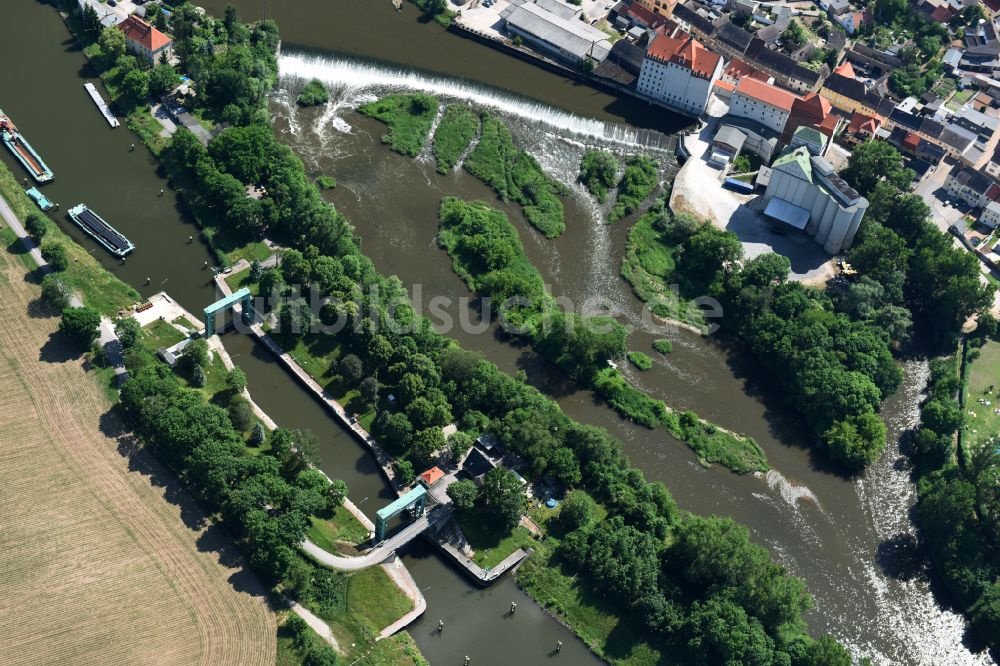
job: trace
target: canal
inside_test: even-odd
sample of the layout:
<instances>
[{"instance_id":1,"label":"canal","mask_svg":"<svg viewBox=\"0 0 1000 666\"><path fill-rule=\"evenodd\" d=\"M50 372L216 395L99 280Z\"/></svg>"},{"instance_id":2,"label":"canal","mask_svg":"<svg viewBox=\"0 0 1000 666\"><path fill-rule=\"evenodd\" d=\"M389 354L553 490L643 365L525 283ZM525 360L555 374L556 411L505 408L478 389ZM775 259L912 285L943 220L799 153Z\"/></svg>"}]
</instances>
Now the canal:
<instances>
[{"instance_id":1,"label":"canal","mask_svg":"<svg viewBox=\"0 0 1000 666\"><path fill-rule=\"evenodd\" d=\"M554 293L580 303L609 302L633 330L630 347L645 350L653 337L672 337L675 351L635 381L670 403L757 438L775 469L762 480L699 467L687 447L660 431L649 431L625 422L586 392L576 390L529 350L506 343L491 327L481 334L449 333L510 372L522 370L576 419L604 427L621 438L631 459L652 479L664 481L684 509L732 516L750 528L753 538L806 582L817 603L807 618L814 633L829 632L878 663L977 664L989 662L966 647L962 617L940 607L930 592L926 566L904 573L891 565L914 532L906 513L915 498L906 465L897 438L915 423L926 367L907 363L905 384L884 408L892 442L888 453L860 479L846 479L829 472L811 456L800 425L737 345L702 339L681 331L653 332L638 318L639 304L617 274L628 224L606 227L578 189L567 203L567 234L555 241L544 241L526 226L517 209L504 207ZM623 153L632 149L619 141L580 137L595 120L613 127L636 126L670 133L685 123L633 101L622 101L420 22L411 4L398 15L387 1L287 0L267 3L284 39L281 88L272 103L276 129L313 172L334 174L340 185L329 196L352 220L380 271L397 274L422 303L439 294L456 300L470 296L435 243L437 205L442 194L496 200L481 184L459 172L439 177L431 165L392 154L379 143L380 126L350 111L359 100L413 84L442 94L492 105L516 127L517 137L557 177L571 183L583 143L600 143ZM164 289L195 313L214 297L206 247L187 238L196 234L145 149L128 150L135 139L126 129L110 130L82 88L88 74L85 60L51 7L32 0L19 0L7 6L0 28L0 52L6 62L18 62L17 54L32 53L31 65L0 68L0 103L55 171L57 179L44 190L63 209L83 200L135 241L139 250L120 266L58 214L56 221L118 275L145 294ZM564 640L563 657L577 665L598 661L560 626L526 599L510 579L481 592L420 544L403 557L428 599L429 611L411 632L433 664L458 663L468 653L475 664L544 663L555 640ZM352 497L369 515L389 494L370 457L249 338L229 334L224 343L247 373L254 399L283 426L312 428L321 437L324 470L348 482ZM335 86L335 98L327 109L299 111L290 103L303 67L318 68ZM259 18L260 0L237 1L247 19ZM516 621L501 617L511 601L521 601ZM439 637L431 630L444 618L448 631ZM220 14L224 1L202 3ZM399 81L401 67L417 81ZM18 175L22 171L4 154L2 158ZM661 155L667 174L675 166Z\"/></svg>"}]
</instances>

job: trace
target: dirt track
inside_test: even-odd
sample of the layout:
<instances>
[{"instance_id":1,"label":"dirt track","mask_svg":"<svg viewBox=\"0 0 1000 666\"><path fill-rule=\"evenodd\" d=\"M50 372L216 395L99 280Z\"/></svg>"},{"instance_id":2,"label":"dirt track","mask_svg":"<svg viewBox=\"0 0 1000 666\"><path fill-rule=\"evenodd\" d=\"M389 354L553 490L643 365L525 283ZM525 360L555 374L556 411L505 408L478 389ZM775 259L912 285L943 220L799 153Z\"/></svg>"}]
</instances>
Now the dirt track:
<instances>
[{"instance_id":1,"label":"dirt track","mask_svg":"<svg viewBox=\"0 0 1000 666\"><path fill-rule=\"evenodd\" d=\"M86 374L83 359L74 356L53 336L59 319L35 315L40 287L25 281L25 269L18 259L0 249L0 445L0 664L273 664L275 656L275 620L257 578L240 566L239 553L220 529L206 526L198 506L179 490L177 482L145 452L137 452L108 412L110 404L93 377Z\"/></svg>"}]
</instances>

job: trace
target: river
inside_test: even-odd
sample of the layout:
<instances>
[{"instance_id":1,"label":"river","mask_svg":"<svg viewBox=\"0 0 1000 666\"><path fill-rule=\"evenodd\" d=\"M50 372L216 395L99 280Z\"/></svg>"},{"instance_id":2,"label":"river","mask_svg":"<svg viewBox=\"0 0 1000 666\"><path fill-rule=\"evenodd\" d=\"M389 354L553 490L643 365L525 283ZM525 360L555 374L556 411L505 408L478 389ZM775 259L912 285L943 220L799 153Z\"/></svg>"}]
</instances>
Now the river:
<instances>
[{"instance_id":1,"label":"river","mask_svg":"<svg viewBox=\"0 0 1000 666\"><path fill-rule=\"evenodd\" d=\"M652 332L638 317L639 304L617 274L628 223L608 227L599 223L598 213L577 188L567 204L567 233L549 242L528 229L516 208L504 207L554 293L581 303L604 298L633 330L630 347L645 350L654 336L674 339L674 352L635 380L666 401L758 439L776 470L762 480L698 466L688 448L662 432L637 428L565 382L529 350L506 343L492 329L477 335L450 332L468 347L478 349L506 371L525 370L531 380L555 397L570 416L605 427L622 439L630 457L650 478L664 481L683 509L733 516L794 573L804 578L817 603L807 618L814 633L828 631L877 663L989 664L964 643L965 622L935 602L921 554L910 558L913 529L907 513L915 497L897 439L917 421L917 405L927 372L923 363L907 363L905 385L884 407L891 440L889 452L860 479L846 479L829 472L809 454L800 424L737 345L706 340L682 331ZM430 163L394 155L378 143L383 127L350 111L359 101L392 90L420 87L452 98L492 106L515 127L517 138L558 178L571 183L583 144L602 144L622 153L631 151L629 125L669 132L684 124L676 118L632 101L621 101L420 22L412 5L398 15L386 1L289 0L268 5L283 34L282 82L272 102L276 131L305 161L309 172L334 174L340 185L328 195L354 222L377 268L422 288L421 301L440 294L457 299L470 296L434 242L437 204L443 194L496 200L480 183L460 172L438 176ZM82 88L87 64L51 8L30 0L19 0L7 8L0 29L0 55L32 54L31 67L9 66L0 71L0 102L57 174L45 190L63 209L84 200L131 238L139 248L122 267L97 248L94 255L145 294L164 288L195 313L215 296L202 263L211 257L201 242L186 243L195 228L183 219L172 196L145 150L128 151L134 139L126 129L110 130ZM403 557L428 598L429 611L411 631L431 663L458 663L468 653L476 664L543 663L556 640L564 640L563 656L575 664L597 662L583 646L526 599L509 578L485 592L476 589L419 544ZM254 399L282 425L312 428L321 436L325 471L348 482L353 499L369 514L389 495L370 458L249 338L229 334L224 343L247 373ZM306 71L338 84L329 107L302 111L289 104ZM97 247L57 214L59 225L89 248ZM259 16L259 1L238 2L248 20ZM521 600L516 620L501 619L510 602ZM433 634L438 618L447 622L444 636ZM674 167L668 155L659 155L667 174ZM222 1L203 3L221 13ZM918 563L904 570L898 563L913 559ZM20 174L5 152L2 159Z\"/></svg>"}]
</instances>

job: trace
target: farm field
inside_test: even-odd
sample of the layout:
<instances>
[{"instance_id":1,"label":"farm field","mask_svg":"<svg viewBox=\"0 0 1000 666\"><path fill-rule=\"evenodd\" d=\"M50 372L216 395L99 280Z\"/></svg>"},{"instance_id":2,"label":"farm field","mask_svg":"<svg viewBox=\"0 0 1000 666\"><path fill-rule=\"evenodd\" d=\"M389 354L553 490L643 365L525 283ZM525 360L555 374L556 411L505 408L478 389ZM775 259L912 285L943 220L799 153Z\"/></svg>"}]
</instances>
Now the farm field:
<instances>
[{"instance_id":1,"label":"farm field","mask_svg":"<svg viewBox=\"0 0 1000 666\"><path fill-rule=\"evenodd\" d=\"M86 371L86 360L65 347L55 332L59 318L46 315L39 303L40 288L25 276L25 265L8 251L0 251L0 315L4 322L0 329L0 476L3 480L0 524L0 664L274 664L276 648L275 618L265 599L266 591L249 571L240 566L237 549L221 530L208 526L196 503L179 491L177 482L146 452L132 449L131 441L121 435L104 391Z\"/></svg>"}]
</instances>

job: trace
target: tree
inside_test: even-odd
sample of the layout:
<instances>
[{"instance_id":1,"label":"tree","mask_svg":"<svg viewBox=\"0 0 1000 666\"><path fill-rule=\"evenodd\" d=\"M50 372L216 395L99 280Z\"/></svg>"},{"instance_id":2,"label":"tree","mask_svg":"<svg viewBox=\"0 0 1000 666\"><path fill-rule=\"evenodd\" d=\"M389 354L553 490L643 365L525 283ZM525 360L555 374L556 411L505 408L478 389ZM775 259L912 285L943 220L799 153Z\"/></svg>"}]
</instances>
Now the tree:
<instances>
[{"instance_id":1,"label":"tree","mask_svg":"<svg viewBox=\"0 0 1000 666\"><path fill-rule=\"evenodd\" d=\"M124 317L116 320L114 330L124 350L127 351L131 350L137 343L141 334L141 328L137 320L131 317Z\"/></svg>"},{"instance_id":2,"label":"tree","mask_svg":"<svg viewBox=\"0 0 1000 666\"><path fill-rule=\"evenodd\" d=\"M235 394L242 393L247 384L247 379L243 370L238 367L234 367L227 375L226 384L228 389Z\"/></svg>"},{"instance_id":3,"label":"tree","mask_svg":"<svg viewBox=\"0 0 1000 666\"><path fill-rule=\"evenodd\" d=\"M121 82L121 90L124 98L135 104L147 97L149 92L149 75L144 71L140 69L133 69L124 75Z\"/></svg>"},{"instance_id":4,"label":"tree","mask_svg":"<svg viewBox=\"0 0 1000 666\"><path fill-rule=\"evenodd\" d=\"M339 479L333 479L327 487L325 493L328 504L327 505L328 509L332 511L343 504L348 494L348 488L345 482Z\"/></svg>"},{"instance_id":5,"label":"tree","mask_svg":"<svg viewBox=\"0 0 1000 666\"><path fill-rule=\"evenodd\" d=\"M397 478L402 485L406 486L413 482L415 478L415 474L413 466L411 462L407 460L397 460L394 465Z\"/></svg>"},{"instance_id":6,"label":"tree","mask_svg":"<svg viewBox=\"0 0 1000 666\"><path fill-rule=\"evenodd\" d=\"M328 645L316 642L308 650L302 660L302 666L337 666L339 661L336 652Z\"/></svg>"},{"instance_id":7,"label":"tree","mask_svg":"<svg viewBox=\"0 0 1000 666\"><path fill-rule=\"evenodd\" d=\"M808 666L852 666L851 654L830 635L824 635L819 640L814 642L809 646L804 663Z\"/></svg>"},{"instance_id":8,"label":"tree","mask_svg":"<svg viewBox=\"0 0 1000 666\"><path fill-rule=\"evenodd\" d=\"M594 195L598 202L603 204L610 189L614 186L619 167L618 161L610 152L598 150L588 150L584 155L581 161L579 178L590 193Z\"/></svg>"},{"instance_id":9,"label":"tree","mask_svg":"<svg viewBox=\"0 0 1000 666\"><path fill-rule=\"evenodd\" d=\"M417 431L414 435L411 441L409 456L413 462L422 468L427 468L434 464L437 452L441 450L445 447L445 439L440 427L430 427L425 429Z\"/></svg>"},{"instance_id":10,"label":"tree","mask_svg":"<svg viewBox=\"0 0 1000 666\"><path fill-rule=\"evenodd\" d=\"M359 390L361 398L366 402L372 402L377 398L379 389L379 384L377 379L373 377L365 377L359 385Z\"/></svg>"},{"instance_id":11,"label":"tree","mask_svg":"<svg viewBox=\"0 0 1000 666\"><path fill-rule=\"evenodd\" d=\"M250 447L258 448L266 441L266 431L263 425L259 422L255 424L250 437Z\"/></svg>"},{"instance_id":12,"label":"tree","mask_svg":"<svg viewBox=\"0 0 1000 666\"><path fill-rule=\"evenodd\" d=\"M98 43L100 47L103 60L108 68L117 62L119 58L125 54L126 48L126 39L123 31L120 30L116 27L112 26L103 28L98 38Z\"/></svg>"},{"instance_id":13,"label":"tree","mask_svg":"<svg viewBox=\"0 0 1000 666\"><path fill-rule=\"evenodd\" d=\"M527 501L523 491L522 483L518 476L512 471L498 467L490 470L485 474L478 498L478 503L484 512L495 520L499 528L506 531L514 528L526 510Z\"/></svg>"},{"instance_id":14,"label":"tree","mask_svg":"<svg viewBox=\"0 0 1000 666\"><path fill-rule=\"evenodd\" d=\"M564 447L560 447L555 450L548 459L548 464L546 470L548 474L565 487L573 487L580 483L582 477L578 460L571 449Z\"/></svg>"},{"instance_id":15,"label":"tree","mask_svg":"<svg viewBox=\"0 0 1000 666\"><path fill-rule=\"evenodd\" d=\"M41 248L42 257L55 272L64 272L69 266L69 257L66 248L60 243L54 241L44 243Z\"/></svg>"},{"instance_id":16,"label":"tree","mask_svg":"<svg viewBox=\"0 0 1000 666\"><path fill-rule=\"evenodd\" d=\"M241 395L237 394L230 402L228 409L228 413L235 429L240 432L244 432L250 429L255 422L256 418L252 408L248 400Z\"/></svg>"},{"instance_id":17,"label":"tree","mask_svg":"<svg viewBox=\"0 0 1000 666\"><path fill-rule=\"evenodd\" d=\"M267 299L272 304L285 293L287 287L280 269L269 268L262 271L259 280L259 293Z\"/></svg>"},{"instance_id":18,"label":"tree","mask_svg":"<svg viewBox=\"0 0 1000 666\"><path fill-rule=\"evenodd\" d=\"M260 261L255 258L251 263L249 270L249 277L250 281L255 283L260 281L263 270L262 265Z\"/></svg>"},{"instance_id":19,"label":"tree","mask_svg":"<svg viewBox=\"0 0 1000 666\"><path fill-rule=\"evenodd\" d=\"M298 96L297 100L297 104L304 107L313 106L327 103L329 100L329 94L324 84L319 79L311 79L304 87Z\"/></svg>"},{"instance_id":20,"label":"tree","mask_svg":"<svg viewBox=\"0 0 1000 666\"><path fill-rule=\"evenodd\" d=\"M36 243L40 243L48 229L48 222L45 217L35 212L28 213L25 223L25 228L27 232Z\"/></svg>"},{"instance_id":21,"label":"tree","mask_svg":"<svg viewBox=\"0 0 1000 666\"><path fill-rule=\"evenodd\" d=\"M885 448L886 440L886 427L879 415L872 413L863 413L837 422L825 433L824 439L829 447L832 456L850 469L859 469L876 460Z\"/></svg>"},{"instance_id":22,"label":"tree","mask_svg":"<svg viewBox=\"0 0 1000 666\"><path fill-rule=\"evenodd\" d=\"M796 45L800 46L805 43L806 35L802 26L794 19L792 19L781 36L782 40L790 41Z\"/></svg>"},{"instance_id":23,"label":"tree","mask_svg":"<svg viewBox=\"0 0 1000 666\"><path fill-rule=\"evenodd\" d=\"M181 360L180 365L182 370L193 372L195 367L203 367L207 365L209 361L209 353L206 341L202 339L195 339L188 343L184 348L181 354Z\"/></svg>"},{"instance_id":24,"label":"tree","mask_svg":"<svg viewBox=\"0 0 1000 666\"><path fill-rule=\"evenodd\" d=\"M101 319L100 314L92 308L84 306L85 307L72 307L63 309L59 330L62 334L81 347L88 348L98 336L98 329Z\"/></svg>"},{"instance_id":25,"label":"tree","mask_svg":"<svg viewBox=\"0 0 1000 666\"><path fill-rule=\"evenodd\" d=\"M171 65L163 63L156 66L151 70L148 76L148 86L149 94L158 98L171 91L174 87L180 83L180 79L177 73Z\"/></svg>"},{"instance_id":26,"label":"tree","mask_svg":"<svg viewBox=\"0 0 1000 666\"><path fill-rule=\"evenodd\" d=\"M575 490L564 499L558 515L558 522L565 534L579 529L587 529L592 525L597 515L597 506L593 499L583 490Z\"/></svg>"},{"instance_id":27,"label":"tree","mask_svg":"<svg viewBox=\"0 0 1000 666\"><path fill-rule=\"evenodd\" d=\"M862 195L867 195L873 191L878 182L884 180L901 190L907 190L915 177L914 171L903 167L902 157L896 148L887 142L872 140L855 147L846 167L841 175L849 183Z\"/></svg>"},{"instance_id":28,"label":"tree","mask_svg":"<svg viewBox=\"0 0 1000 666\"><path fill-rule=\"evenodd\" d=\"M341 360L339 364L339 369L341 374L345 380L352 384L358 381L364 375L364 367L359 357L353 354L347 354Z\"/></svg>"},{"instance_id":29,"label":"tree","mask_svg":"<svg viewBox=\"0 0 1000 666\"><path fill-rule=\"evenodd\" d=\"M467 511L473 509L476 504L479 490L474 481L468 479L464 479L455 482L448 486L447 493L456 509L463 511Z\"/></svg>"},{"instance_id":30,"label":"tree","mask_svg":"<svg viewBox=\"0 0 1000 666\"><path fill-rule=\"evenodd\" d=\"M42 298L51 306L56 309L61 311L68 306L70 290L57 275L49 273L45 275L42 280Z\"/></svg>"},{"instance_id":31,"label":"tree","mask_svg":"<svg viewBox=\"0 0 1000 666\"><path fill-rule=\"evenodd\" d=\"M284 301L279 310L278 319L281 334L293 340L299 340L309 333L312 325L312 312L306 301L302 297Z\"/></svg>"},{"instance_id":32,"label":"tree","mask_svg":"<svg viewBox=\"0 0 1000 666\"><path fill-rule=\"evenodd\" d=\"M288 283L294 285L304 285L309 283L311 276L311 266L309 262L300 251L293 249L289 249L282 254L281 259L281 271Z\"/></svg>"},{"instance_id":33,"label":"tree","mask_svg":"<svg viewBox=\"0 0 1000 666\"><path fill-rule=\"evenodd\" d=\"M380 438L390 445L397 449L404 450L408 448L413 432L413 427L407 416L403 413L395 412L381 415L376 422L376 429Z\"/></svg>"},{"instance_id":34,"label":"tree","mask_svg":"<svg viewBox=\"0 0 1000 666\"><path fill-rule=\"evenodd\" d=\"M190 373L190 381L192 386L196 388L203 388L207 382L207 377L203 367L199 365L194 365Z\"/></svg>"}]
</instances>

